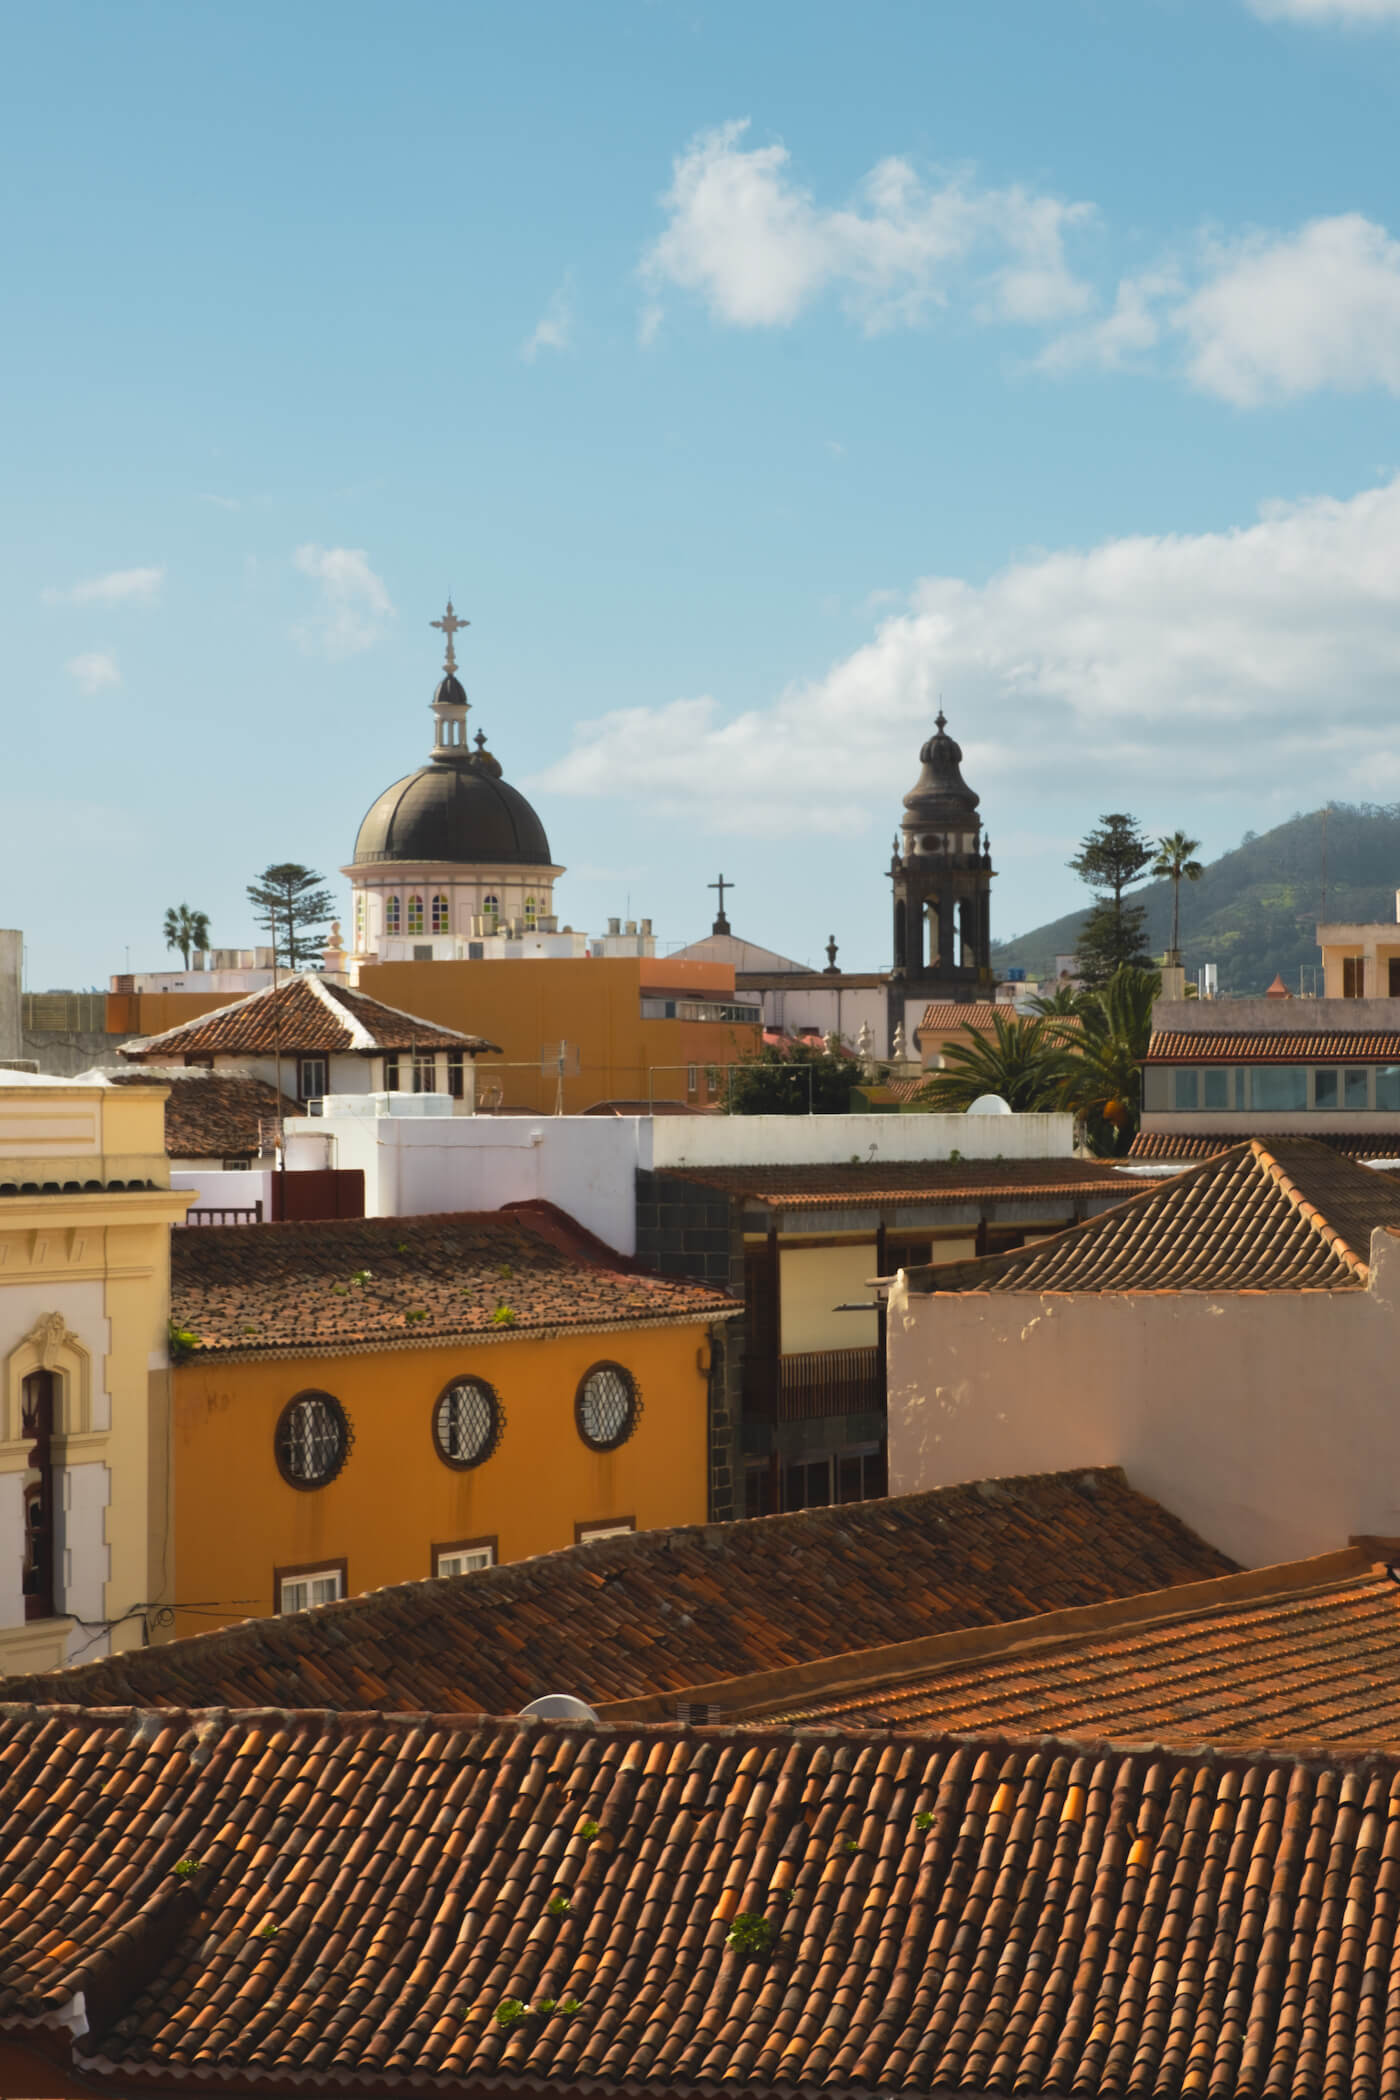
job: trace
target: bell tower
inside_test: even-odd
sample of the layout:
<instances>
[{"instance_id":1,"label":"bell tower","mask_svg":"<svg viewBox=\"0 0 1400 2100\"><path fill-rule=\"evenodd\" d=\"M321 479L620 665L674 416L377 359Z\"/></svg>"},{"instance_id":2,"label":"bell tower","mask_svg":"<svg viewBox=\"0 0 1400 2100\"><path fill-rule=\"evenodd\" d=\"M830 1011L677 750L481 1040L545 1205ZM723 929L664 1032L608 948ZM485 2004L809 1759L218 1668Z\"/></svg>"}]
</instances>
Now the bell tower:
<instances>
[{"instance_id":1,"label":"bell tower","mask_svg":"<svg viewBox=\"0 0 1400 2100\"><path fill-rule=\"evenodd\" d=\"M893 967L890 980L889 1034L905 1017L905 1002L943 1000L965 1003L993 996L990 956L990 885L993 873L989 846L978 815L979 796L968 788L961 774L962 749L946 731L946 719L940 708L935 733L921 748L922 772L905 802L890 869L893 888Z\"/></svg>"}]
</instances>

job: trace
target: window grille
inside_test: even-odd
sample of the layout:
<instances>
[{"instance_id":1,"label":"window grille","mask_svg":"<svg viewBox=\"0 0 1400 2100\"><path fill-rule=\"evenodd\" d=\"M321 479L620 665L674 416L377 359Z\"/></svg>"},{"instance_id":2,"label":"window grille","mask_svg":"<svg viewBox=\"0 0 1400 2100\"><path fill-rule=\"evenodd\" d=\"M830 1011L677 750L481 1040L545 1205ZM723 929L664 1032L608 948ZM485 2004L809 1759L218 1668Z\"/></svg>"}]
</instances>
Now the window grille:
<instances>
[{"instance_id":1,"label":"window grille","mask_svg":"<svg viewBox=\"0 0 1400 2100\"><path fill-rule=\"evenodd\" d=\"M634 1433L641 1410L640 1394L632 1374L618 1363L605 1362L594 1366L586 1373L577 1390L575 1404L576 1421L580 1436L590 1448L600 1451L616 1449Z\"/></svg>"},{"instance_id":2,"label":"window grille","mask_svg":"<svg viewBox=\"0 0 1400 2100\"><path fill-rule=\"evenodd\" d=\"M345 1412L336 1398L322 1391L299 1395L284 1408L275 1432L275 1455L281 1475L293 1486L310 1490L332 1481L344 1465L352 1443L352 1433Z\"/></svg>"},{"instance_id":3,"label":"window grille","mask_svg":"<svg viewBox=\"0 0 1400 2100\"><path fill-rule=\"evenodd\" d=\"M494 1389L481 1378L469 1377L453 1381L439 1397L434 1411L433 1432L438 1455L449 1465L465 1470L482 1464L498 1447L504 1427L504 1414Z\"/></svg>"}]
</instances>

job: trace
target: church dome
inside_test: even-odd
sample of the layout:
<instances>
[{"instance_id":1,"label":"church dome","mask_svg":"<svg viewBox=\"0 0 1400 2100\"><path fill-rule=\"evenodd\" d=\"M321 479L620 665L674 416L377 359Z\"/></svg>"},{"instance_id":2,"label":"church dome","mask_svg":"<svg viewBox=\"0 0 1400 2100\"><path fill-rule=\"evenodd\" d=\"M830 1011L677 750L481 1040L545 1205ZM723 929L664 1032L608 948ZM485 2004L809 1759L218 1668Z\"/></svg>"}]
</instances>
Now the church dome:
<instances>
[{"instance_id":1,"label":"church dome","mask_svg":"<svg viewBox=\"0 0 1400 2100\"><path fill-rule=\"evenodd\" d=\"M470 864L549 866L552 857L541 820L524 796L501 777L499 766L489 753L477 752L446 763L435 759L385 790L370 807L359 828L353 857L355 865L427 861Z\"/></svg>"},{"instance_id":2,"label":"church dome","mask_svg":"<svg viewBox=\"0 0 1400 2100\"><path fill-rule=\"evenodd\" d=\"M903 821L906 827L976 825L979 796L968 787L961 775L962 748L946 731L946 719L941 710L936 719L936 732L921 748L922 772L913 789L903 799L907 814Z\"/></svg>"},{"instance_id":3,"label":"church dome","mask_svg":"<svg viewBox=\"0 0 1400 2100\"><path fill-rule=\"evenodd\" d=\"M468 697L456 673L454 636L467 623L456 615L450 598L443 619L430 623L446 635L444 674L434 691L431 708L437 724L435 746L428 762L382 792L358 827L353 866L434 861L462 866L511 865L543 869L551 864L549 844L538 816L524 796L503 779L501 766L487 748L485 735L478 731L473 750L467 736Z\"/></svg>"}]
</instances>

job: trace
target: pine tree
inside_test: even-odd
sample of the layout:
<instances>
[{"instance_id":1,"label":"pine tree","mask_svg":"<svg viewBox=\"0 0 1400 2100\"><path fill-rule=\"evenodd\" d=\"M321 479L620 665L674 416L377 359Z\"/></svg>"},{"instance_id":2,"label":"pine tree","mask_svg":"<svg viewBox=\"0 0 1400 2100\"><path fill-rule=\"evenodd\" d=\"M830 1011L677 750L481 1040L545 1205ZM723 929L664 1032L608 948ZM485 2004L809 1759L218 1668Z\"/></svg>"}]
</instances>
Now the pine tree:
<instances>
[{"instance_id":1,"label":"pine tree","mask_svg":"<svg viewBox=\"0 0 1400 2100\"><path fill-rule=\"evenodd\" d=\"M263 870L259 881L246 889L260 925L268 929L277 960L293 971L308 963L318 964L327 938L327 922L333 910L333 900L320 874L297 863L273 864Z\"/></svg>"},{"instance_id":2,"label":"pine tree","mask_svg":"<svg viewBox=\"0 0 1400 2100\"><path fill-rule=\"evenodd\" d=\"M1153 845L1141 834L1134 819L1123 813L1106 814L1082 842L1079 853L1067 864L1096 891L1095 905L1086 918L1075 949L1082 980L1093 989L1106 984L1119 968L1151 966L1145 946L1145 907L1124 903L1124 890L1141 879L1153 858Z\"/></svg>"}]
</instances>

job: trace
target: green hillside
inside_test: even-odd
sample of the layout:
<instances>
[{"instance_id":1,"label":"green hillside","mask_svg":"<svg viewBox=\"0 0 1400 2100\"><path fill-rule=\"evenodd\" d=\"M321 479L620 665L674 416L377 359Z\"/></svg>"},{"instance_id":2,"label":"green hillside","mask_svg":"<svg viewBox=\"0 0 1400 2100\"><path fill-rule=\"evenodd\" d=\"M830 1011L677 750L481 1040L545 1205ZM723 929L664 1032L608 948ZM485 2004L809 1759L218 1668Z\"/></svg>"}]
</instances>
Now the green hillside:
<instances>
[{"instance_id":1,"label":"green hillside","mask_svg":"<svg viewBox=\"0 0 1400 2100\"><path fill-rule=\"evenodd\" d=\"M1297 816L1263 835L1247 834L1241 845L1208 865L1202 879L1181 888L1181 945L1188 976L1206 961L1217 963L1221 993L1262 993L1278 973L1296 993L1301 969L1308 990L1320 961L1314 933L1322 911L1323 812ZM1326 819L1326 910L1330 921L1394 921L1400 876L1400 806L1331 804ZM1050 975L1057 955L1072 952L1084 913L1077 911L1009 941L993 943L993 964L1000 971L1019 964L1031 978ZM1166 881L1145 884L1129 894L1147 907L1147 945L1155 955L1167 948L1171 927L1171 887Z\"/></svg>"}]
</instances>

